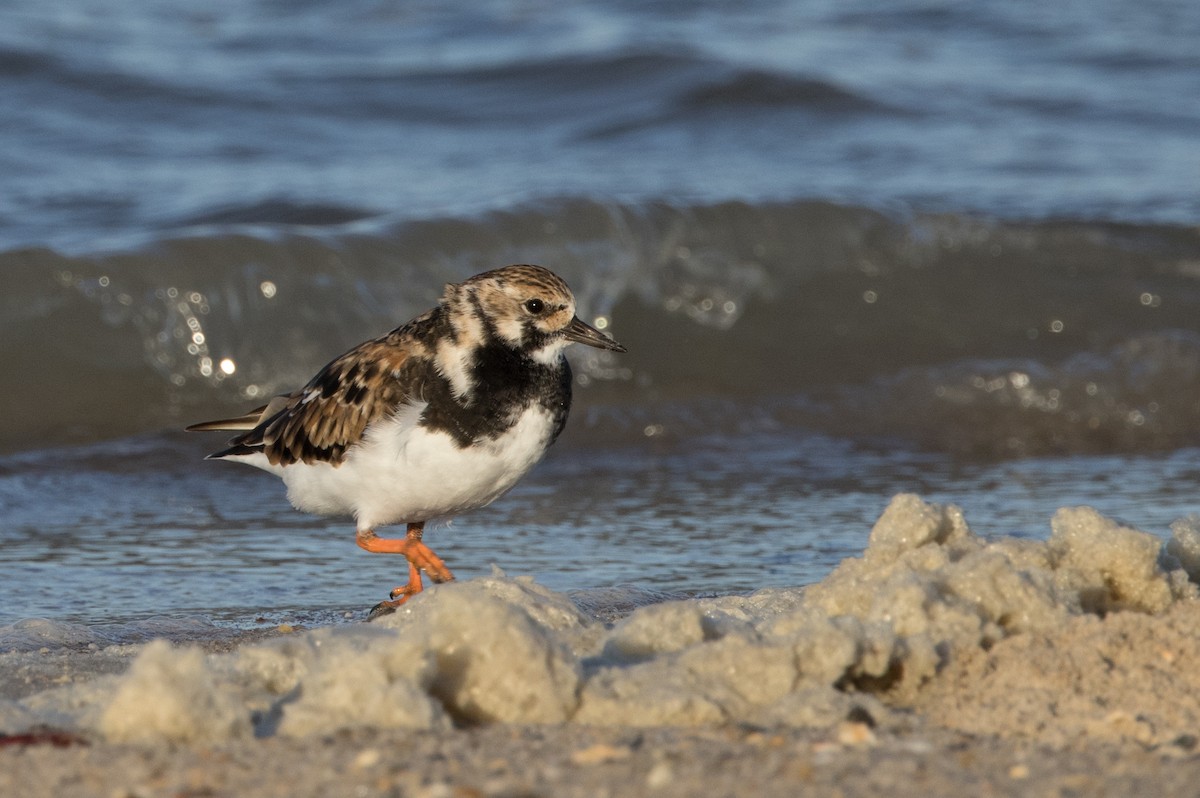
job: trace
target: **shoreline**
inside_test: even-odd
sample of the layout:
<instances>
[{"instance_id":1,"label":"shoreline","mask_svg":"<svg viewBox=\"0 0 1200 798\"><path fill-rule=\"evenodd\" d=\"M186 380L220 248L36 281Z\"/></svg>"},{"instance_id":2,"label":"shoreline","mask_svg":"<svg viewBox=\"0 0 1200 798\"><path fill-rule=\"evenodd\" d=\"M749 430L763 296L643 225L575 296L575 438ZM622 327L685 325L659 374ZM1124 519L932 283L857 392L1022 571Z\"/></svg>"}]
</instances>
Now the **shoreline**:
<instances>
[{"instance_id":1,"label":"shoreline","mask_svg":"<svg viewBox=\"0 0 1200 798\"><path fill-rule=\"evenodd\" d=\"M1200 529L1181 523L1168 543L1082 508L1060 509L1049 541L978 537L956 509L901 494L881 516L861 557L847 559L822 581L802 589L766 589L744 596L667 601L638 608L614 623L599 622L565 596L526 580L497 576L438 586L373 624L253 633L237 640L176 646L163 641L79 651L30 651L0 655L0 751L0 794L19 796L389 795L410 796L793 795L797 787L847 795L1045 794L1174 794L1200 780L1200 658Z\"/></svg>"}]
</instances>

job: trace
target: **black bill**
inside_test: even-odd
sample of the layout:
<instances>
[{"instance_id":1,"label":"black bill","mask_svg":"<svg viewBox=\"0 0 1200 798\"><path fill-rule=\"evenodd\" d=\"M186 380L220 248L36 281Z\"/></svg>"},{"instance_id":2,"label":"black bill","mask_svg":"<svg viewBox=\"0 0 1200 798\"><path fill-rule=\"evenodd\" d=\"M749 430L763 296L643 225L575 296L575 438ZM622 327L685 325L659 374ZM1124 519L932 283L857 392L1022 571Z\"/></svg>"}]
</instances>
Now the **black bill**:
<instances>
[{"instance_id":1,"label":"black bill","mask_svg":"<svg viewBox=\"0 0 1200 798\"><path fill-rule=\"evenodd\" d=\"M614 340L605 336L594 328L576 317L570 323L563 332L565 337L571 341L606 350L618 352L627 352L626 348Z\"/></svg>"}]
</instances>

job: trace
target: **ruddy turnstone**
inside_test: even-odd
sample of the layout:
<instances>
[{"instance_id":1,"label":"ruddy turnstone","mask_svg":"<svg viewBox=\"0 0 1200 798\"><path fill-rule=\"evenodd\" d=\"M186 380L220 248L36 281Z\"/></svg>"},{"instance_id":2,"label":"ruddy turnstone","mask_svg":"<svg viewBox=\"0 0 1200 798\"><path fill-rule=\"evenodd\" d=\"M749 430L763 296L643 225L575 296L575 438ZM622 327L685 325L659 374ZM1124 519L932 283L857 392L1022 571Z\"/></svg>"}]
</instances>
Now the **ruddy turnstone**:
<instances>
[{"instance_id":1,"label":"ruddy turnstone","mask_svg":"<svg viewBox=\"0 0 1200 798\"><path fill-rule=\"evenodd\" d=\"M437 583L454 579L444 563L422 540L424 523L487 505L507 492L542 456L563 429L572 400L571 371L562 351L572 341L619 353L627 350L575 316L575 298L565 282L551 271L535 265L515 265L479 274L461 283L447 285L438 306L381 337L364 342L326 365L304 386L240 417L190 425L189 431L239 431L225 448L207 457L245 462L282 477L295 508L322 515L350 515L356 520L358 545L369 552L402 554L409 563L409 583L395 589L372 612L390 611L423 589L421 570ZM408 529L404 539L379 538L376 527L404 522Z\"/></svg>"}]
</instances>

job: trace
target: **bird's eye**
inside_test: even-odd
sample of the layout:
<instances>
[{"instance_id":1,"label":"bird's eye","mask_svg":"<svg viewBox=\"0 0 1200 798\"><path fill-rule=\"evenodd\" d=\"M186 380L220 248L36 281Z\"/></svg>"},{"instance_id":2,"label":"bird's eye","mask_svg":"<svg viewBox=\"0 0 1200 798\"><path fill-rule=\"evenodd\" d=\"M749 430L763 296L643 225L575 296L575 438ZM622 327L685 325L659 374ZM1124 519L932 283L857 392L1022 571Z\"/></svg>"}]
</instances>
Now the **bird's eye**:
<instances>
[{"instance_id":1,"label":"bird's eye","mask_svg":"<svg viewBox=\"0 0 1200 798\"><path fill-rule=\"evenodd\" d=\"M527 300L524 304L524 307L529 314L534 315L540 315L545 308L544 302L536 298Z\"/></svg>"}]
</instances>

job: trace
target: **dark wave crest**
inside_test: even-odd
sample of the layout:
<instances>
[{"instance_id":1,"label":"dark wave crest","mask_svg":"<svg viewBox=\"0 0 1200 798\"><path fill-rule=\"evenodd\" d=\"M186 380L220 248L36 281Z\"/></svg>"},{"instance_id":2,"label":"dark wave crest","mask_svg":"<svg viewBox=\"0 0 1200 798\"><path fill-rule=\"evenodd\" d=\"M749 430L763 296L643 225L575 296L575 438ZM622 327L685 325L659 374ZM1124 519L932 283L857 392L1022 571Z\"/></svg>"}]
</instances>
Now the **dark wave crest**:
<instances>
[{"instance_id":1,"label":"dark wave crest","mask_svg":"<svg viewBox=\"0 0 1200 798\"><path fill-rule=\"evenodd\" d=\"M215 215L202 233L119 255L71 258L42 248L0 254L7 289L0 301L4 372L21 377L0 401L7 447L119 434L177 424L292 388L345 348L406 320L435 302L443 284L509 262L539 262L558 270L577 291L581 315L613 332L631 351L618 357L589 350L575 353L584 404L621 408L599 418L625 417L637 435L666 418L685 426L689 413L716 424L696 402L731 400L760 407L769 423L803 424L864 438L891 437L934 449L997 456L1050 452L1158 449L1200 441L1200 351L1194 319L1200 318L1200 231L1184 227L1051 221L1023 224L949 215L900 216L822 202L623 205L567 200L473 218L450 218L389 226L364 222L318 227L289 227L297 214L256 209L233 214L234 228Z\"/></svg>"},{"instance_id":2,"label":"dark wave crest","mask_svg":"<svg viewBox=\"0 0 1200 798\"><path fill-rule=\"evenodd\" d=\"M885 108L866 98L827 81L797 78L758 70L741 71L719 82L690 90L681 98L680 105L689 110L717 107L732 108L774 107L787 106L826 111L876 111Z\"/></svg>"}]
</instances>

